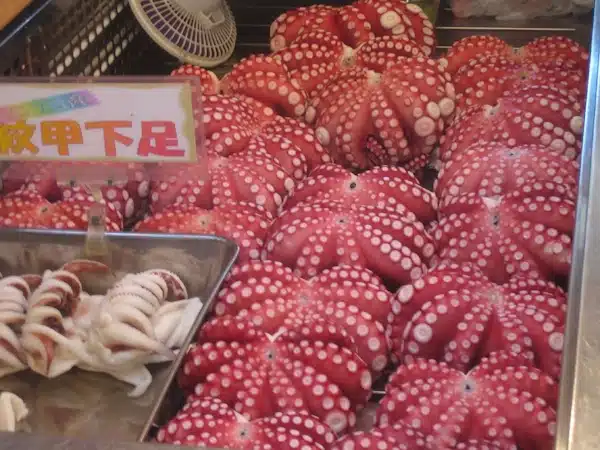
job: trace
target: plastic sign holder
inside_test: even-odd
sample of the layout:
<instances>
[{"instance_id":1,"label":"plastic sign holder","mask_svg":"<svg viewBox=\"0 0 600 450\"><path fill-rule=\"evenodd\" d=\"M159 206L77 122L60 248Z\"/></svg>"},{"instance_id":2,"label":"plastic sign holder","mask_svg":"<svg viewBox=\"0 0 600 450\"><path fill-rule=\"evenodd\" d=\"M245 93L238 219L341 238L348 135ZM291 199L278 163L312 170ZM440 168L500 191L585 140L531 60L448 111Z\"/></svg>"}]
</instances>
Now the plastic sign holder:
<instances>
[{"instance_id":1,"label":"plastic sign holder","mask_svg":"<svg viewBox=\"0 0 600 450\"><path fill-rule=\"evenodd\" d=\"M106 253L105 228L106 206L102 198L102 188L116 183L127 184L127 165L131 163L154 165L158 163L200 163L203 159L203 128L200 81L192 77L91 77L33 78L3 78L0 82L0 162L43 162L52 166L55 171L57 185L83 188L84 193L93 196L96 201L87 211L88 221L86 252L89 256L100 256ZM91 164L72 164L85 161Z\"/></svg>"}]
</instances>

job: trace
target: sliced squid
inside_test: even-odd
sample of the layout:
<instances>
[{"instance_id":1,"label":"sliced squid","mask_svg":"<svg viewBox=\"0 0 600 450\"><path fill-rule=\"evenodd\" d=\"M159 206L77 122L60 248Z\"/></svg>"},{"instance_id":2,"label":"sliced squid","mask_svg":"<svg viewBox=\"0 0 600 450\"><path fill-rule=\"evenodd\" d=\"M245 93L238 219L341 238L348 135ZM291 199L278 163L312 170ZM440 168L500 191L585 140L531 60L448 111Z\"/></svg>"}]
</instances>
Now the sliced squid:
<instances>
[{"instance_id":1,"label":"sliced squid","mask_svg":"<svg viewBox=\"0 0 600 450\"><path fill-rule=\"evenodd\" d=\"M21 341L28 366L34 371L48 378L52 378L64 373L74 367L79 361L88 358L81 335L77 331L74 318L81 299L82 287L78 275L85 272L96 271L104 272L108 271L108 267L101 263L84 260L77 260L66 264L56 271L47 271L43 276L40 284L29 297L28 309L22 331Z\"/></svg>"},{"instance_id":2,"label":"sliced squid","mask_svg":"<svg viewBox=\"0 0 600 450\"><path fill-rule=\"evenodd\" d=\"M19 338L21 328L26 319L26 313L28 304L28 300L31 294L31 285L35 285L38 280L33 276L10 276L0 279L0 377L21 371L27 368L25 354Z\"/></svg>"},{"instance_id":3,"label":"sliced squid","mask_svg":"<svg viewBox=\"0 0 600 450\"><path fill-rule=\"evenodd\" d=\"M17 424L28 416L29 411L24 401L16 395L10 392L2 392L0 395L0 432L16 432Z\"/></svg>"}]
</instances>

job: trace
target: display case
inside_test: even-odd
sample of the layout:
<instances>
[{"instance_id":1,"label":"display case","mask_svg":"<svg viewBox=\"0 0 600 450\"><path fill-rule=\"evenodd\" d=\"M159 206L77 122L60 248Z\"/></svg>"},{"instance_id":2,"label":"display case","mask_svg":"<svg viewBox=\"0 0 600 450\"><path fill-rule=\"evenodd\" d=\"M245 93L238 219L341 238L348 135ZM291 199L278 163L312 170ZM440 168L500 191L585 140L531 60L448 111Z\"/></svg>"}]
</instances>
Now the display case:
<instances>
[{"instance_id":1,"label":"display case","mask_svg":"<svg viewBox=\"0 0 600 450\"><path fill-rule=\"evenodd\" d=\"M567 36L589 49L590 57L576 219L576 231L574 235L567 318L560 389L560 404L557 416L556 450L597 448L600 438L595 411L600 410L600 396L597 392L596 384L600 371L600 334L597 330L600 319L599 277L596 272L600 266L600 241L597 237L596 223L600 223L600 208L594 194L600 190L600 154L597 150L598 104L600 49L600 10L579 16L556 17L502 22L487 18L458 19L453 17L447 3L442 0L436 20L438 51L443 52L459 39L473 35L495 35L515 46L521 46L540 36ZM159 48L145 33L136 21L125 0L36 0L14 21L0 33L0 72L8 76L52 76L153 75L169 73L181 64ZM283 5L271 0L257 0L251 4L234 0L230 3L238 24L238 43L234 55L228 63L214 70L219 75L225 75L239 60L252 53L268 52L269 25L283 11L308 4L303 0L290 0ZM140 444L89 442L33 436L23 437L12 435L3 437L3 441L12 447L30 448L34 446L85 448L144 448ZM331 0L325 3L339 5L347 3L340 0Z\"/></svg>"}]
</instances>

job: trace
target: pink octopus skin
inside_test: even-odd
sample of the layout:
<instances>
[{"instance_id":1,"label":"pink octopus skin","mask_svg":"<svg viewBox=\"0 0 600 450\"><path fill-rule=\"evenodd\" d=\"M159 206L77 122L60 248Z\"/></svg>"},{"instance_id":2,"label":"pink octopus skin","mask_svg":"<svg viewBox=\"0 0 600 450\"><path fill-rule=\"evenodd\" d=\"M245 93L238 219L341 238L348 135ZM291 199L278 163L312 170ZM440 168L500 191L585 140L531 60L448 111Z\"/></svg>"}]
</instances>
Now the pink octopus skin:
<instances>
[{"instance_id":1,"label":"pink octopus skin","mask_svg":"<svg viewBox=\"0 0 600 450\"><path fill-rule=\"evenodd\" d=\"M409 38L403 35L397 36L384 36L371 39L354 50L346 45L334 34L323 30L311 29L298 35L294 41L287 47L271 55L283 63L288 71L287 76L298 84L306 94L308 98L313 97L325 88L329 80L343 70L355 65L376 71L381 72L395 64L396 58L400 56L411 57L426 57L429 53ZM278 86L272 85L273 90Z\"/></svg>"},{"instance_id":2,"label":"pink octopus skin","mask_svg":"<svg viewBox=\"0 0 600 450\"><path fill-rule=\"evenodd\" d=\"M500 38L488 35L478 36L477 35L463 38L454 42L447 52L445 56L441 59L441 63L449 74L453 76L460 68L468 64L472 59L476 59L484 55L492 55L509 57L512 53L512 47Z\"/></svg>"},{"instance_id":3,"label":"pink octopus skin","mask_svg":"<svg viewBox=\"0 0 600 450\"><path fill-rule=\"evenodd\" d=\"M76 178L79 173L78 168L90 168L89 163L81 162L58 163L18 162L12 162L2 174L2 193L7 194L22 188L33 189L48 200L52 202L71 199L78 193L84 193L88 191L86 184L88 180L84 178L80 180L75 179L75 186L71 186L57 182L57 173L65 171L65 176L72 175ZM131 223L141 212L149 194L150 181L149 175L143 163L113 163L99 162L94 164L94 173L89 172L90 176L112 181L110 185L101 186L101 191L104 201L113 205L122 215L126 223Z\"/></svg>"},{"instance_id":4,"label":"pink octopus skin","mask_svg":"<svg viewBox=\"0 0 600 450\"><path fill-rule=\"evenodd\" d=\"M469 36L454 42L442 60L442 64L452 76L463 66L467 65L470 61L481 57L492 56L504 57L516 62L527 63L543 63L555 60L570 61L575 63L585 74L589 60L589 55L585 48L578 43L564 36L549 36L537 38L521 48L514 48L501 39L494 36L485 35L481 36Z\"/></svg>"},{"instance_id":5,"label":"pink octopus skin","mask_svg":"<svg viewBox=\"0 0 600 450\"><path fill-rule=\"evenodd\" d=\"M524 144L533 144L551 147L558 154L564 155L575 160L580 152L583 127L582 104L565 89L544 85L537 86L522 86L504 93L494 106L477 104L457 114L440 141L439 158L445 162L477 142L499 142L511 147Z\"/></svg>"},{"instance_id":6,"label":"pink octopus skin","mask_svg":"<svg viewBox=\"0 0 600 450\"><path fill-rule=\"evenodd\" d=\"M230 202L241 202L252 203L264 208L271 213L276 213L282 203L284 196L294 187L294 182L269 154L248 151L227 157L209 156L206 162L195 164L179 164L173 163L157 164L152 182L152 190L150 208L153 213L158 212L169 206L193 206L207 209Z\"/></svg>"},{"instance_id":7,"label":"pink octopus skin","mask_svg":"<svg viewBox=\"0 0 600 450\"><path fill-rule=\"evenodd\" d=\"M437 260L442 261L447 259L458 263L473 262L494 282L502 284L517 274L548 279L555 277L568 277L572 252L572 236L575 220L575 197L570 197L568 188L549 182L544 183L536 182L498 197L481 197L476 192L453 197L448 197L439 210L440 219L432 233L438 250Z\"/></svg>"},{"instance_id":8,"label":"pink octopus skin","mask_svg":"<svg viewBox=\"0 0 600 450\"><path fill-rule=\"evenodd\" d=\"M491 197L500 195L520 189L529 184L551 182L563 186L570 191L570 196L576 197L579 163L561 155L557 155L552 148L536 145L521 145L510 148L500 143L475 144L445 163L442 167L435 182L434 189L438 197L443 202L446 197L474 193L484 197Z\"/></svg>"},{"instance_id":9,"label":"pink octopus skin","mask_svg":"<svg viewBox=\"0 0 600 450\"><path fill-rule=\"evenodd\" d=\"M494 284L473 264L442 263L432 269L422 278L399 289L393 304L393 312L389 317L388 335L395 359L405 364L413 362L419 358L434 359L445 362L448 366L457 370L466 371L480 362L481 358L498 351L505 351L525 356L531 363L547 374L558 380L560 373L560 363L564 334L567 296L559 287L548 281L516 275L503 285Z\"/></svg>"},{"instance_id":10,"label":"pink octopus skin","mask_svg":"<svg viewBox=\"0 0 600 450\"><path fill-rule=\"evenodd\" d=\"M191 64L184 64L171 72L170 76L180 76L196 78L198 79L199 85L204 95L209 95L218 94L220 90L219 78L213 72Z\"/></svg>"},{"instance_id":11,"label":"pink octopus skin","mask_svg":"<svg viewBox=\"0 0 600 450\"><path fill-rule=\"evenodd\" d=\"M157 440L160 443L198 447L223 448L241 450L292 450L296 449L309 450L328 450L335 437L330 428L315 417L305 413L293 411L279 412L272 417L248 421L242 418L224 402L214 398L191 396L187 401L183 408L164 426L158 431Z\"/></svg>"},{"instance_id":12,"label":"pink octopus skin","mask_svg":"<svg viewBox=\"0 0 600 450\"><path fill-rule=\"evenodd\" d=\"M317 29L331 33L336 36L346 45L351 48L356 48L374 38L384 36L406 36L427 50L427 55L431 55L435 47L435 42L433 25L421 9L416 5L396 0L359 0L352 4L336 8L324 5L315 5L308 7L303 7L281 14L272 24L270 30L270 46L273 51L278 51L288 46L304 31Z\"/></svg>"},{"instance_id":13,"label":"pink octopus skin","mask_svg":"<svg viewBox=\"0 0 600 450\"><path fill-rule=\"evenodd\" d=\"M435 251L433 240L421 222L414 220L407 215L398 214L395 209L361 205L349 205L339 201L316 201L309 203L300 203L284 212L272 223L261 259L276 260L293 269L295 274L304 278L310 278L330 267L341 264L359 265L370 270L390 283L406 283L419 278L426 269Z\"/></svg>"},{"instance_id":14,"label":"pink octopus skin","mask_svg":"<svg viewBox=\"0 0 600 450\"><path fill-rule=\"evenodd\" d=\"M480 440L486 439L497 448L503 449L516 448L531 450L547 450L553 447L556 428L557 385L552 378L530 365L528 361L511 354L497 353L483 359L481 363L466 373L450 368L444 363L422 359L410 364L401 366L392 376L386 388L386 393L380 404L377 421L379 426L401 422L409 424L426 436L427 440L445 442L451 445L457 441ZM453 448L444 446L438 446L434 448Z\"/></svg>"},{"instance_id":15,"label":"pink octopus skin","mask_svg":"<svg viewBox=\"0 0 600 450\"><path fill-rule=\"evenodd\" d=\"M518 450L515 445L506 446L492 441L471 439L465 442L460 442L455 439L451 442L446 438L431 439L431 436L426 436L402 420L391 425L389 424L374 428L368 432L360 431L354 432L340 438L332 445L331 450Z\"/></svg>"},{"instance_id":16,"label":"pink octopus skin","mask_svg":"<svg viewBox=\"0 0 600 450\"><path fill-rule=\"evenodd\" d=\"M569 60L556 59L534 63L528 62L516 62L508 57L493 55L482 55L461 67L453 77L453 81L457 94L457 111L463 110L468 107L477 104L486 104L493 105L506 91L522 86L549 85L564 89L583 104L585 97L587 78L587 73L574 62Z\"/></svg>"},{"instance_id":17,"label":"pink octopus skin","mask_svg":"<svg viewBox=\"0 0 600 450\"><path fill-rule=\"evenodd\" d=\"M278 412L293 410L297 412L304 411L317 417L339 434L356 423L356 411L364 407L370 395L372 378L367 366L353 350L350 337L341 329L329 323L326 327L313 327L314 321L304 321L300 318L275 335L268 335L246 318L223 316L207 322L198 333L198 343L191 347L185 357L179 376L180 385L188 392L193 391L195 395L217 397L249 420L272 416Z\"/></svg>"},{"instance_id":18,"label":"pink octopus skin","mask_svg":"<svg viewBox=\"0 0 600 450\"><path fill-rule=\"evenodd\" d=\"M307 95L297 80L290 77L287 67L280 57L260 54L256 54L242 59L223 79L221 83L223 92L230 95L236 95L241 94L258 100L274 109L277 113L291 117L301 118L306 110Z\"/></svg>"},{"instance_id":19,"label":"pink octopus skin","mask_svg":"<svg viewBox=\"0 0 600 450\"><path fill-rule=\"evenodd\" d=\"M363 268L343 265L328 270L309 280L300 279L288 268L277 262L265 261L253 261L233 269L218 296L214 311L216 316L238 316L250 321L263 331L274 335L299 319L307 323L314 320L314 328L326 327L331 323L352 339L356 352L369 367L375 378L388 364L388 349L384 328L389 313L392 295L372 272Z\"/></svg>"},{"instance_id":20,"label":"pink octopus skin","mask_svg":"<svg viewBox=\"0 0 600 450\"><path fill-rule=\"evenodd\" d=\"M210 155L229 156L248 151L257 154L269 155L274 158L278 164L283 167L289 176L297 180L304 178L317 165L329 162L330 158L316 138L314 130L302 122L276 115L272 109L255 100L247 98L238 98L222 95L203 97L202 119L206 138L205 145Z\"/></svg>"},{"instance_id":21,"label":"pink octopus skin","mask_svg":"<svg viewBox=\"0 0 600 450\"><path fill-rule=\"evenodd\" d=\"M33 188L29 189L23 188L0 197L0 228L60 229L75 230L86 230L88 226L88 219L87 210L97 202L91 195L78 193L67 199L51 203L43 197ZM113 204L103 201L106 206L105 227L106 231L123 231L123 217Z\"/></svg>"},{"instance_id":22,"label":"pink octopus skin","mask_svg":"<svg viewBox=\"0 0 600 450\"><path fill-rule=\"evenodd\" d=\"M334 34L327 31L316 29L309 29L302 32L286 47L272 54L275 59L282 62L287 70L287 76L301 87L304 93L308 96L323 89L328 79L337 74L340 70L350 67L356 63L356 54L351 48L344 44L342 40Z\"/></svg>"},{"instance_id":23,"label":"pink octopus skin","mask_svg":"<svg viewBox=\"0 0 600 450\"><path fill-rule=\"evenodd\" d=\"M454 88L445 72L432 60L419 57L415 58L398 57L397 63L380 74L364 68L348 69L332 79L325 90L312 98L306 116L307 121L315 125L318 139L330 152L335 161L352 169L366 169L378 165L399 165L420 157L429 155L442 135L446 121L454 112Z\"/></svg>"},{"instance_id":24,"label":"pink octopus skin","mask_svg":"<svg viewBox=\"0 0 600 450\"><path fill-rule=\"evenodd\" d=\"M374 168L357 175L338 165L332 164L324 164L315 169L308 177L297 185L292 196L288 197L284 203L284 209L289 209L301 203L309 203L317 201L328 201L341 202L348 206L376 206L383 209L393 208L396 213L404 215L411 220L418 220L424 223L428 223L434 220L437 214L437 200L434 194L421 186L415 176L403 168L397 167L382 166Z\"/></svg>"},{"instance_id":25,"label":"pink octopus skin","mask_svg":"<svg viewBox=\"0 0 600 450\"><path fill-rule=\"evenodd\" d=\"M188 205L170 206L153 215L147 217L136 224L134 230L138 232L199 234L208 234L220 236L233 240L239 247L238 261L245 261L258 258L262 249L269 225L273 218L265 209L253 204L249 204L241 201L221 204L209 210Z\"/></svg>"},{"instance_id":26,"label":"pink octopus skin","mask_svg":"<svg viewBox=\"0 0 600 450\"><path fill-rule=\"evenodd\" d=\"M523 47L518 53L524 61L541 62L552 60L565 60L572 61L579 65L581 71L587 72L587 68L589 63L589 54L585 48L580 44L565 36L543 36L535 39Z\"/></svg>"}]
</instances>

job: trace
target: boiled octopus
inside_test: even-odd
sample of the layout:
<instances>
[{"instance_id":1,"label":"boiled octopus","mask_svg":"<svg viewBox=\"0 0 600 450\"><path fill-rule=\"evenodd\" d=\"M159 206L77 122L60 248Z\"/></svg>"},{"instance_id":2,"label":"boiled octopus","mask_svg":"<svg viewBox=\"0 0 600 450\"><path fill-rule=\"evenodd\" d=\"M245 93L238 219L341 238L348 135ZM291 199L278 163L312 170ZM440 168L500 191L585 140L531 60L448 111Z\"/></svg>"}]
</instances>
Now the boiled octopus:
<instances>
[{"instance_id":1,"label":"boiled octopus","mask_svg":"<svg viewBox=\"0 0 600 450\"><path fill-rule=\"evenodd\" d=\"M439 207L439 220L432 233L437 250L436 261L450 260L457 263L471 262L480 268L493 282L501 284L518 274L534 278L556 279L568 277L572 254L572 238L575 222L576 198L570 188L548 181L528 184L499 196L482 197L477 192L448 197Z\"/></svg>"},{"instance_id":2,"label":"boiled octopus","mask_svg":"<svg viewBox=\"0 0 600 450\"><path fill-rule=\"evenodd\" d=\"M446 197L463 195L469 193L476 193L482 197L491 197L498 196L521 189L530 184L551 182L569 189L571 197L576 198L579 164L566 156L556 154L552 148L539 145L519 145L511 147L501 143L479 143L473 145L461 153L456 155L442 166L436 179L434 189L443 204Z\"/></svg>"},{"instance_id":3,"label":"boiled octopus","mask_svg":"<svg viewBox=\"0 0 600 450\"><path fill-rule=\"evenodd\" d=\"M22 326L21 343L25 353L27 363L30 369L48 378L53 378L68 371L80 361L87 357L83 341L77 332L74 319L80 300L83 288L78 275L85 273L105 273L109 270L106 265L94 261L78 260L66 264L56 271L47 271L43 276L40 284L31 294L24 324Z\"/></svg>"},{"instance_id":4,"label":"boiled octopus","mask_svg":"<svg viewBox=\"0 0 600 450\"><path fill-rule=\"evenodd\" d=\"M465 373L433 360L419 359L412 363L400 366L390 379L378 411L377 425L382 426L399 422L407 424L424 435L426 440L437 444L432 448L451 448L456 442L487 441L491 448L508 449L518 448L537 450L546 450L553 447L556 430L557 385L552 378L530 365L528 361L511 354L495 353L484 359L472 369Z\"/></svg>"},{"instance_id":5,"label":"boiled octopus","mask_svg":"<svg viewBox=\"0 0 600 450\"><path fill-rule=\"evenodd\" d=\"M336 7L325 5L314 5L295 9L284 13L275 19L270 28L270 45L272 50L276 52L286 47L295 40L300 33L315 29L331 32L347 46L351 48L357 48L378 36L404 36L424 48L428 55L432 54L435 48L434 26L418 5L408 3L402 0L360 0L351 4L340 7Z\"/></svg>"},{"instance_id":6,"label":"boiled octopus","mask_svg":"<svg viewBox=\"0 0 600 450\"><path fill-rule=\"evenodd\" d=\"M308 99L316 95L324 89L330 80L344 70L354 66L381 72L392 66L398 57L427 57L432 53L404 35L376 37L366 42L355 50L349 47L334 33L318 29L307 29L298 34L290 45L270 55L250 55L235 65L232 71L222 79L221 88L225 93L259 99L284 116L301 117L305 114Z\"/></svg>"},{"instance_id":7,"label":"boiled octopus","mask_svg":"<svg viewBox=\"0 0 600 450\"><path fill-rule=\"evenodd\" d=\"M408 208L401 207L407 213L397 213L397 207L354 204L349 202L322 199L308 202L301 202L283 212L271 225L263 253L263 259L279 261L293 269L295 274L304 278L310 278L336 265L345 264L364 267L393 284L404 284L421 277L435 252L435 242L424 226ZM415 191L413 195L422 196L422 191Z\"/></svg>"},{"instance_id":8,"label":"boiled octopus","mask_svg":"<svg viewBox=\"0 0 600 450\"><path fill-rule=\"evenodd\" d=\"M205 145L208 151L207 159L197 164L159 164L152 172L152 189L150 208L152 212L158 212L170 205L189 205L207 209L232 201L254 203L273 213L280 207L282 200L294 187L296 182L303 179L314 167L331 160L317 140L314 131L305 124L275 115L271 109L254 101L222 95L204 96L202 117L206 139Z\"/></svg>"},{"instance_id":9,"label":"boiled octopus","mask_svg":"<svg viewBox=\"0 0 600 450\"><path fill-rule=\"evenodd\" d=\"M388 330L388 334L394 356L402 363L411 363L420 358L433 359L446 363L450 368L466 372L491 353L503 351L523 355L536 367L558 380L560 374L560 364L563 345L567 297L563 290L551 282L520 275L515 276L503 285L494 284L473 264L442 263L429 271L423 278L401 288L396 295Z\"/></svg>"},{"instance_id":10,"label":"boiled octopus","mask_svg":"<svg viewBox=\"0 0 600 450\"><path fill-rule=\"evenodd\" d=\"M310 99L310 105L307 109L306 118L308 122L314 124L319 141L329 150L334 160L353 169L364 169L378 165L395 165L406 164L415 171L427 165L429 155L442 135L447 121L454 112L454 89L449 77L435 60L422 57L407 58L402 56L397 58L395 64L380 73L365 68L357 67L349 69L332 78L324 89Z\"/></svg>"},{"instance_id":11,"label":"boiled octopus","mask_svg":"<svg viewBox=\"0 0 600 450\"><path fill-rule=\"evenodd\" d=\"M454 85L457 95L457 111L476 104L486 104L493 105L506 91L519 86L534 85L549 85L564 89L583 103L585 95L587 72L587 52L581 45L565 37L558 37L538 39L520 49L514 49L498 38L487 36L480 37L472 36L455 42L442 62L449 65L448 70L452 72ZM551 47L554 51L548 52Z\"/></svg>"},{"instance_id":12,"label":"boiled octopus","mask_svg":"<svg viewBox=\"0 0 600 450\"><path fill-rule=\"evenodd\" d=\"M145 218L136 225L134 231L141 232L176 233L193 234L212 234L233 240L239 247L238 262L259 258L267 235L268 228L273 219L272 215L263 208L255 204L240 201L222 203L209 210L184 204L171 206Z\"/></svg>"},{"instance_id":13,"label":"boiled octopus","mask_svg":"<svg viewBox=\"0 0 600 450\"><path fill-rule=\"evenodd\" d=\"M0 228L32 228L70 230L87 230L89 222L88 212L90 207L98 203L91 194L78 193L66 199L52 203L42 196L34 189L23 187L18 190L0 197ZM105 205L104 223L106 231L123 231L123 217L112 203L102 200L101 203Z\"/></svg>"},{"instance_id":14,"label":"boiled octopus","mask_svg":"<svg viewBox=\"0 0 600 450\"><path fill-rule=\"evenodd\" d=\"M456 439L449 443L447 439L433 439L403 421L399 421L392 424L386 424L368 431L357 431L344 436L334 443L330 450L447 450L517 450L516 446L505 446L495 441L471 439L460 441Z\"/></svg>"},{"instance_id":15,"label":"boiled octopus","mask_svg":"<svg viewBox=\"0 0 600 450\"><path fill-rule=\"evenodd\" d=\"M585 48L578 43L565 36L548 36L536 38L521 48L514 48L498 37L487 35L479 35L466 37L455 42L450 48L442 59L442 63L450 74L454 75L460 68L469 64L472 60L476 60L483 56L493 55L510 58L514 61L528 63L543 63L553 60L573 62L581 69L585 70L589 63L589 54Z\"/></svg>"},{"instance_id":16,"label":"boiled octopus","mask_svg":"<svg viewBox=\"0 0 600 450\"><path fill-rule=\"evenodd\" d=\"M220 90L219 79L213 72L191 64L185 64L173 70L170 75L174 77L178 76L195 79L198 81L200 89L204 95L209 95L218 94Z\"/></svg>"},{"instance_id":17,"label":"boiled octopus","mask_svg":"<svg viewBox=\"0 0 600 450\"><path fill-rule=\"evenodd\" d=\"M306 112L307 99L321 91L327 79L356 63L371 68L368 64L375 64L378 70L382 70L382 61L400 56L431 56L435 47L433 25L419 6L396 0L360 0L350 5L338 8L324 5L314 5L287 12L278 17L271 26L271 48L274 53L270 55L253 55L241 61L221 82L221 88L225 93L240 94L256 98L275 108L277 112L287 116L300 117Z\"/></svg>"},{"instance_id":18,"label":"boiled octopus","mask_svg":"<svg viewBox=\"0 0 600 450\"><path fill-rule=\"evenodd\" d=\"M293 79L286 81L287 69L282 61L273 56L256 55L244 60L228 76L225 82L231 91L253 96L272 105L280 91L288 93L286 99L290 106L280 105L288 115L304 116L306 121L315 126L318 140L331 154L333 161L353 169L364 169L378 165L412 163L408 167L419 169L427 163L428 156L440 138L446 122L454 112L454 89L448 75L435 61L419 55L414 57L398 56L393 64L377 67L380 73L359 64L334 74L321 85L315 87L310 95L303 90L300 82ZM250 92L245 86L249 83L258 86ZM243 78L245 85L233 83L238 78ZM267 81L254 80L264 73ZM288 92L295 88L294 95Z\"/></svg>"},{"instance_id":19,"label":"boiled octopus","mask_svg":"<svg viewBox=\"0 0 600 450\"><path fill-rule=\"evenodd\" d=\"M332 324L350 338L355 352L369 366L375 378L388 364L388 347L384 330L384 325L391 310L391 295L378 277L368 270L357 267L341 265L328 270L309 280L299 278L288 268L277 262L265 261L255 261L235 267L229 275L223 289L219 292L214 310L216 316L237 316L249 321L265 332L274 335L299 321L314 329L325 329Z\"/></svg>"},{"instance_id":20,"label":"boiled octopus","mask_svg":"<svg viewBox=\"0 0 600 450\"><path fill-rule=\"evenodd\" d=\"M269 107L257 100L243 96L213 95L203 97L201 114L206 138L205 143L208 153L221 156L229 156L247 150L253 153L271 156L285 170L286 174L294 179L301 179L311 170L318 165L330 161L329 155L325 151L316 138L313 130L305 124L293 119L279 116Z\"/></svg>"},{"instance_id":21,"label":"boiled octopus","mask_svg":"<svg viewBox=\"0 0 600 450\"><path fill-rule=\"evenodd\" d=\"M81 203L82 207L87 207L91 193L88 183L97 181L102 199L122 216L121 220L128 224L136 220L143 208L148 197L150 189L150 179L144 164L136 163L121 163L97 162L92 165L88 163L79 161L47 164L39 162L12 162L2 174L2 193L6 195L19 190L33 190L52 203L63 200L69 204Z\"/></svg>"},{"instance_id":22,"label":"boiled octopus","mask_svg":"<svg viewBox=\"0 0 600 450\"><path fill-rule=\"evenodd\" d=\"M36 288L40 281L39 277L33 275L19 276L9 276L2 278L0 274L0 337L2 344L0 347L0 377L2 377L23 370L27 368L25 353L20 340L21 328L25 322L28 305L32 290Z\"/></svg>"},{"instance_id":23,"label":"boiled octopus","mask_svg":"<svg viewBox=\"0 0 600 450\"><path fill-rule=\"evenodd\" d=\"M335 439L334 433L317 418L303 412L289 411L275 413L272 417L251 420L247 420L221 400L213 398L192 396L174 418L159 430L156 440L160 443L198 447L209 447L242 450L267 450L271 449L286 450L328 450Z\"/></svg>"},{"instance_id":24,"label":"boiled octopus","mask_svg":"<svg viewBox=\"0 0 600 450\"><path fill-rule=\"evenodd\" d=\"M151 213L161 213L172 207L191 207L209 209L231 203L243 202L247 204L254 204L272 214L277 212L287 194L294 186L293 180L285 175L283 168L270 156L252 153L242 153L228 157L209 156L206 162L197 164L159 163L154 170L150 208Z\"/></svg>"},{"instance_id":25,"label":"boiled octopus","mask_svg":"<svg viewBox=\"0 0 600 450\"><path fill-rule=\"evenodd\" d=\"M502 143L510 147L522 145L542 145L552 148L556 154L563 155L573 159L577 158L581 150L581 140L583 129L582 103L564 88L543 84L537 85L523 85L505 91L495 104L475 104L457 113L441 140L438 157L444 162L463 152L474 144L485 142Z\"/></svg>"},{"instance_id":26,"label":"boiled octopus","mask_svg":"<svg viewBox=\"0 0 600 450\"><path fill-rule=\"evenodd\" d=\"M300 203L307 203L323 201L330 201L341 202L347 206L355 205L360 206L376 206L382 209L394 209L396 213L405 215L412 220L418 220L426 224L435 220L437 212L437 200L434 194L421 186L417 178L412 173L401 167L380 166L361 173L357 175L337 164L324 164L312 171L310 175L296 186L292 196L288 197L284 203L284 209L289 209Z\"/></svg>"},{"instance_id":27,"label":"boiled octopus","mask_svg":"<svg viewBox=\"0 0 600 450\"><path fill-rule=\"evenodd\" d=\"M300 318L273 335L264 332L250 320L242 317L222 316L211 320L204 324L198 334L198 339L185 356L179 379L181 387L188 393L192 392L197 396L218 398L248 420L270 417L278 413L284 413L291 409L297 412L304 411L319 418L337 433L342 432L356 423L356 412L365 405L371 393L372 376L367 365L352 349L352 343L345 331L331 323L322 327L313 327L315 321L304 321Z\"/></svg>"}]
</instances>

